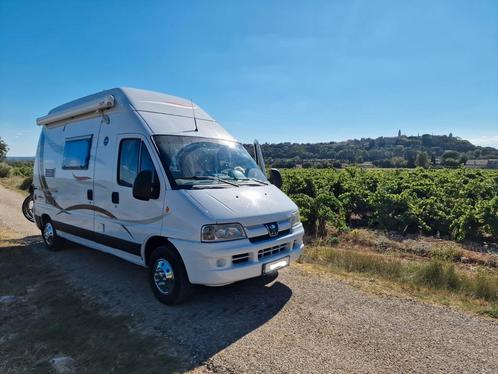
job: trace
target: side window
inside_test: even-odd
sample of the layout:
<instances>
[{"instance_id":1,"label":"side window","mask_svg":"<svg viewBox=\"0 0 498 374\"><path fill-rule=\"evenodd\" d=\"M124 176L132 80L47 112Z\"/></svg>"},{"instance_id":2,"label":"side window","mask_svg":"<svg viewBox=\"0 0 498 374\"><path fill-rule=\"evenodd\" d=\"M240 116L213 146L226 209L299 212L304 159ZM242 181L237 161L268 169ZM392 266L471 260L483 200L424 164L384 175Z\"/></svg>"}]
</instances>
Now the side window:
<instances>
[{"instance_id":1,"label":"side window","mask_svg":"<svg viewBox=\"0 0 498 374\"><path fill-rule=\"evenodd\" d=\"M86 136L77 138L67 139L65 142L63 156L62 169L76 169L81 170L88 169L90 157L90 152L92 140L92 136Z\"/></svg>"},{"instance_id":2,"label":"side window","mask_svg":"<svg viewBox=\"0 0 498 374\"><path fill-rule=\"evenodd\" d=\"M154 181L158 179L156 171L150 155L144 143L142 142L141 146L140 167L140 171L148 170L152 172Z\"/></svg>"},{"instance_id":3,"label":"side window","mask_svg":"<svg viewBox=\"0 0 498 374\"><path fill-rule=\"evenodd\" d=\"M154 199L158 198L160 194L160 186L158 176L150 155L144 143L142 141L141 146L140 169L140 171L148 170L152 172L152 193L151 197Z\"/></svg>"},{"instance_id":4,"label":"side window","mask_svg":"<svg viewBox=\"0 0 498 374\"><path fill-rule=\"evenodd\" d=\"M138 139L125 139L121 141L119 152L118 182L118 184L129 187L132 187L135 179L138 173L139 159L139 154L141 141Z\"/></svg>"},{"instance_id":5,"label":"side window","mask_svg":"<svg viewBox=\"0 0 498 374\"><path fill-rule=\"evenodd\" d=\"M118 184L129 187L132 187L136 177L139 172L146 170L152 171L153 179L153 198L159 197L159 181L158 176L150 155L143 141L139 139L123 139L120 144L119 153L118 176Z\"/></svg>"}]
</instances>

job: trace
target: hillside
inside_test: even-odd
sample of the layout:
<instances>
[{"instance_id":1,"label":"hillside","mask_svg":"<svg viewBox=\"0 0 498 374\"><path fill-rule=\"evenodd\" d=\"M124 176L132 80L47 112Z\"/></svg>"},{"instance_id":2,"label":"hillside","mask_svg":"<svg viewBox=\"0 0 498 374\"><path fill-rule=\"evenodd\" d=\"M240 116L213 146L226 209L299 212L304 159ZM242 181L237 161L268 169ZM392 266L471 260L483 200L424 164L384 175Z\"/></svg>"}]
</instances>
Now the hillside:
<instances>
[{"instance_id":1,"label":"hillside","mask_svg":"<svg viewBox=\"0 0 498 374\"><path fill-rule=\"evenodd\" d=\"M450 167L462 164L471 159L498 159L498 149L491 147L483 147L474 145L468 141L451 135L433 135L426 134L419 136L410 136L402 135L394 137L363 138L337 142L305 143L265 143L261 145L266 162L276 167L293 167L297 164L322 167L337 166L343 163L356 163L371 162L374 166L385 167L404 167L427 166L442 164ZM34 161L34 157L5 157L8 163L29 163ZM252 153L252 143L244 146Z\"/></svg>"},{"instance_id":2,"label":"hillside","mask_svg":"<svg viewBox=\"0 0 498 374\"><path fill-rule=\"evenodd\" d=\"M304 159L308 161L319 160L325 166L335 163L353 163L372 162L375 166L386 167L410 167L435 165L441 163L447 166L457 166L463 163L468 159L485 159L498 158L498 150L494 148L476 146L466 140L450 135L435 135L426 134L419 136L408 136L402 135L394 137L363 138L337 142L309 143L292 143L262 144L263 153L267 161L278 167L291 167L298 163L302 163Z\"/></svg>"}]
</instances>

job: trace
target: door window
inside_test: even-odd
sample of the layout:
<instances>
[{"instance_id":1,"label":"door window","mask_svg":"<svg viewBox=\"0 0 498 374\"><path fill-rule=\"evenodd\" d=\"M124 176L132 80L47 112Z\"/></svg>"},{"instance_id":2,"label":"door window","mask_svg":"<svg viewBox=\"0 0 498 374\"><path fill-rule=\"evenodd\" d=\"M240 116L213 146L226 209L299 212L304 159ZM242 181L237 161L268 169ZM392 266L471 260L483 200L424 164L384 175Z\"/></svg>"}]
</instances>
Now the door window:
<instances>
[{"instance_id":1,"label":"door window","mask_svg":"<svg viewBox=\"0 0 498 374\"><path fill-rule=\"evenodd\" d=\"M140 161L140 171L148 170L152 172L154 176L156 174L155 169L150 155L146 147L142 142L141 148Z\"/></svg>"},{"instance_id":2,"label":"door window","mask_svg":"<svg viewBox=\"0 0 498 374\"><path fill-rule=\"evenodd\" d=\"M153 184L153 191L152 198L159 198L159 181L158 176L150 155L144 142L139 139L123 139L120 145L118 171L118 184L128 187L132 187L136 177L140 171L148 170L152 172Z\"/></svg>"},{"instance_id":3,"label":"door window","mask_svg":"<svg viewBox=\"0 0 498 374\"><path fill-rule=\"evenodd\" d=\"M139 154L141 143L140 139L125 139L121 141L119 155L118 179L118 183L123 186L132 187L135 179L138 173L139 159Z\"/></svg>"}]
</instances>

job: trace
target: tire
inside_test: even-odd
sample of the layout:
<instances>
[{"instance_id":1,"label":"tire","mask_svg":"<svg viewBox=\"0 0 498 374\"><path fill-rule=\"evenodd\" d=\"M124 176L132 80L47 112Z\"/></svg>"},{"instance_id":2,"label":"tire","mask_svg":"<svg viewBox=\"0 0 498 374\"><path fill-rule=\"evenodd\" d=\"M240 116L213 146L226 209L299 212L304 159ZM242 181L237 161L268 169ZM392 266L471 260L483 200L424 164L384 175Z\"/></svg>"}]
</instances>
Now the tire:
<instances>
[{"instance_id":1,"label":"tire","mask_svg":"<svg viewBox=\"0 0 498 374\"><path fill-rule=\"evenodd\" d=\"M49 218L44 221L41 232L43 240L47 248L52 251L56 251L61 249L64 245L65 240L57 235L57 232L51 220Z\"/></svg>"},{"instance_id":2,"label":"tire","mask_svg":"<svg viewBox=\"0 0 498 374\"><path fill-rule=\"evenodd\" d=\"M176 251L167 246L158 246L152 253L149 263L149 281L153 292L156 298L161 302L168 305L177 305L187 300L192 295L192 286L188 279L187 273L184 264L182 260Z\"/></svg>"},{"instance_id":3,"label":"tire","mask_svg":"<svg viewBox=\"0 0 498 374\"><path fill-rule=\"evenodd\" d=\"M30 194L24 200L22 204L22 211L25 218L31 222L34 222L33 207L32 208L33 200L33 196L34 195Z\"/></svg>"}]
</instances>

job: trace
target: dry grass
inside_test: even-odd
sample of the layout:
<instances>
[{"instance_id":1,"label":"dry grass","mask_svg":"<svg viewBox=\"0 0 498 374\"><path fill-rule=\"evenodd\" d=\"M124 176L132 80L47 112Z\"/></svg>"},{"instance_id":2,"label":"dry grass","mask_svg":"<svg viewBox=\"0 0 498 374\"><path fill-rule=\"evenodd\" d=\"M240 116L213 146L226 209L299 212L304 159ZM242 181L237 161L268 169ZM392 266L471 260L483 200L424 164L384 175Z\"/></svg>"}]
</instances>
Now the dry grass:
<instances>
[{"instance_id":1,"label":"dry grass","mask_svg":"<svg viewBox=\"0 0 498 374\"><path fill-rule=\"evenodd\" d=\"M25 195L29 194L28 193L29 185L31 182L31 178L21 176L13 175L12 176L4 177L5 178L0 178L0 184L4 187L9 189L18 191Z\"/></svg>"},{"instance_id":2,"label":"dry grass","mask_svg":"<svg viewBox=\"0 0 498 374\"><path fill-rule=\"evenodd\" d=\"M464 295L452 293L446 290L436 289L430 289L426 287L413 285L394 281L366 273L348 272L335 268L331 268L322 264L306 263L302 263L295 266L307 273L323 276L329 276L343 281L354 287L369 293L383 297L397 297L401 298L421 301L429 304L447 307L475 315L480 315L493 318L498 318L498 307L482 299L470 298Z\"/></svg>"},{"instance_id":3,"label":"dry grass","mask_svg":"<svg viewBox=\"0 0 498 374\"><path fill-rule=\"evenodd\" d=\"M356 275L376 280L381 280L383 285L390 284L387 289L395 289L399 292L409 290L404 294L432 301L441 304L455 306L481 314L485 314L498 319L498 272L494 267L476 266L469 266L452 262L456 253L451 250L436 250L428 257L414 255L392 250L379 253L364 246L360 249L356 248L347 248L347 244L341 244L334 246L307 246L301 260L307 263L318 265L334 273L345 275L349 277ZM370 285L363 284L363 288L373 288L370 280ZM379 283L374 285L378 293Z\"/></svg>"},{"instance_id":4,"label":"dry grass","mask_svg":"<svg viewBox=\"0 0 498 374\"><path fill-rule=\"evenodd\" d=\"M354 229L350 231L342 233L332 239L341 247L362 251L382 253L396 253L400 255L412 255L418 257L423 257L468 264L474 264L498 268L498 255L486 251L486 245L480 245L474 242L472 246L469 243L463 244L437 238L422 236L403 237L398 235L391 235L378 231L366 229ZM329 244L332 238L326 238L323 242Z\"/></svg>"}]
</instances>

